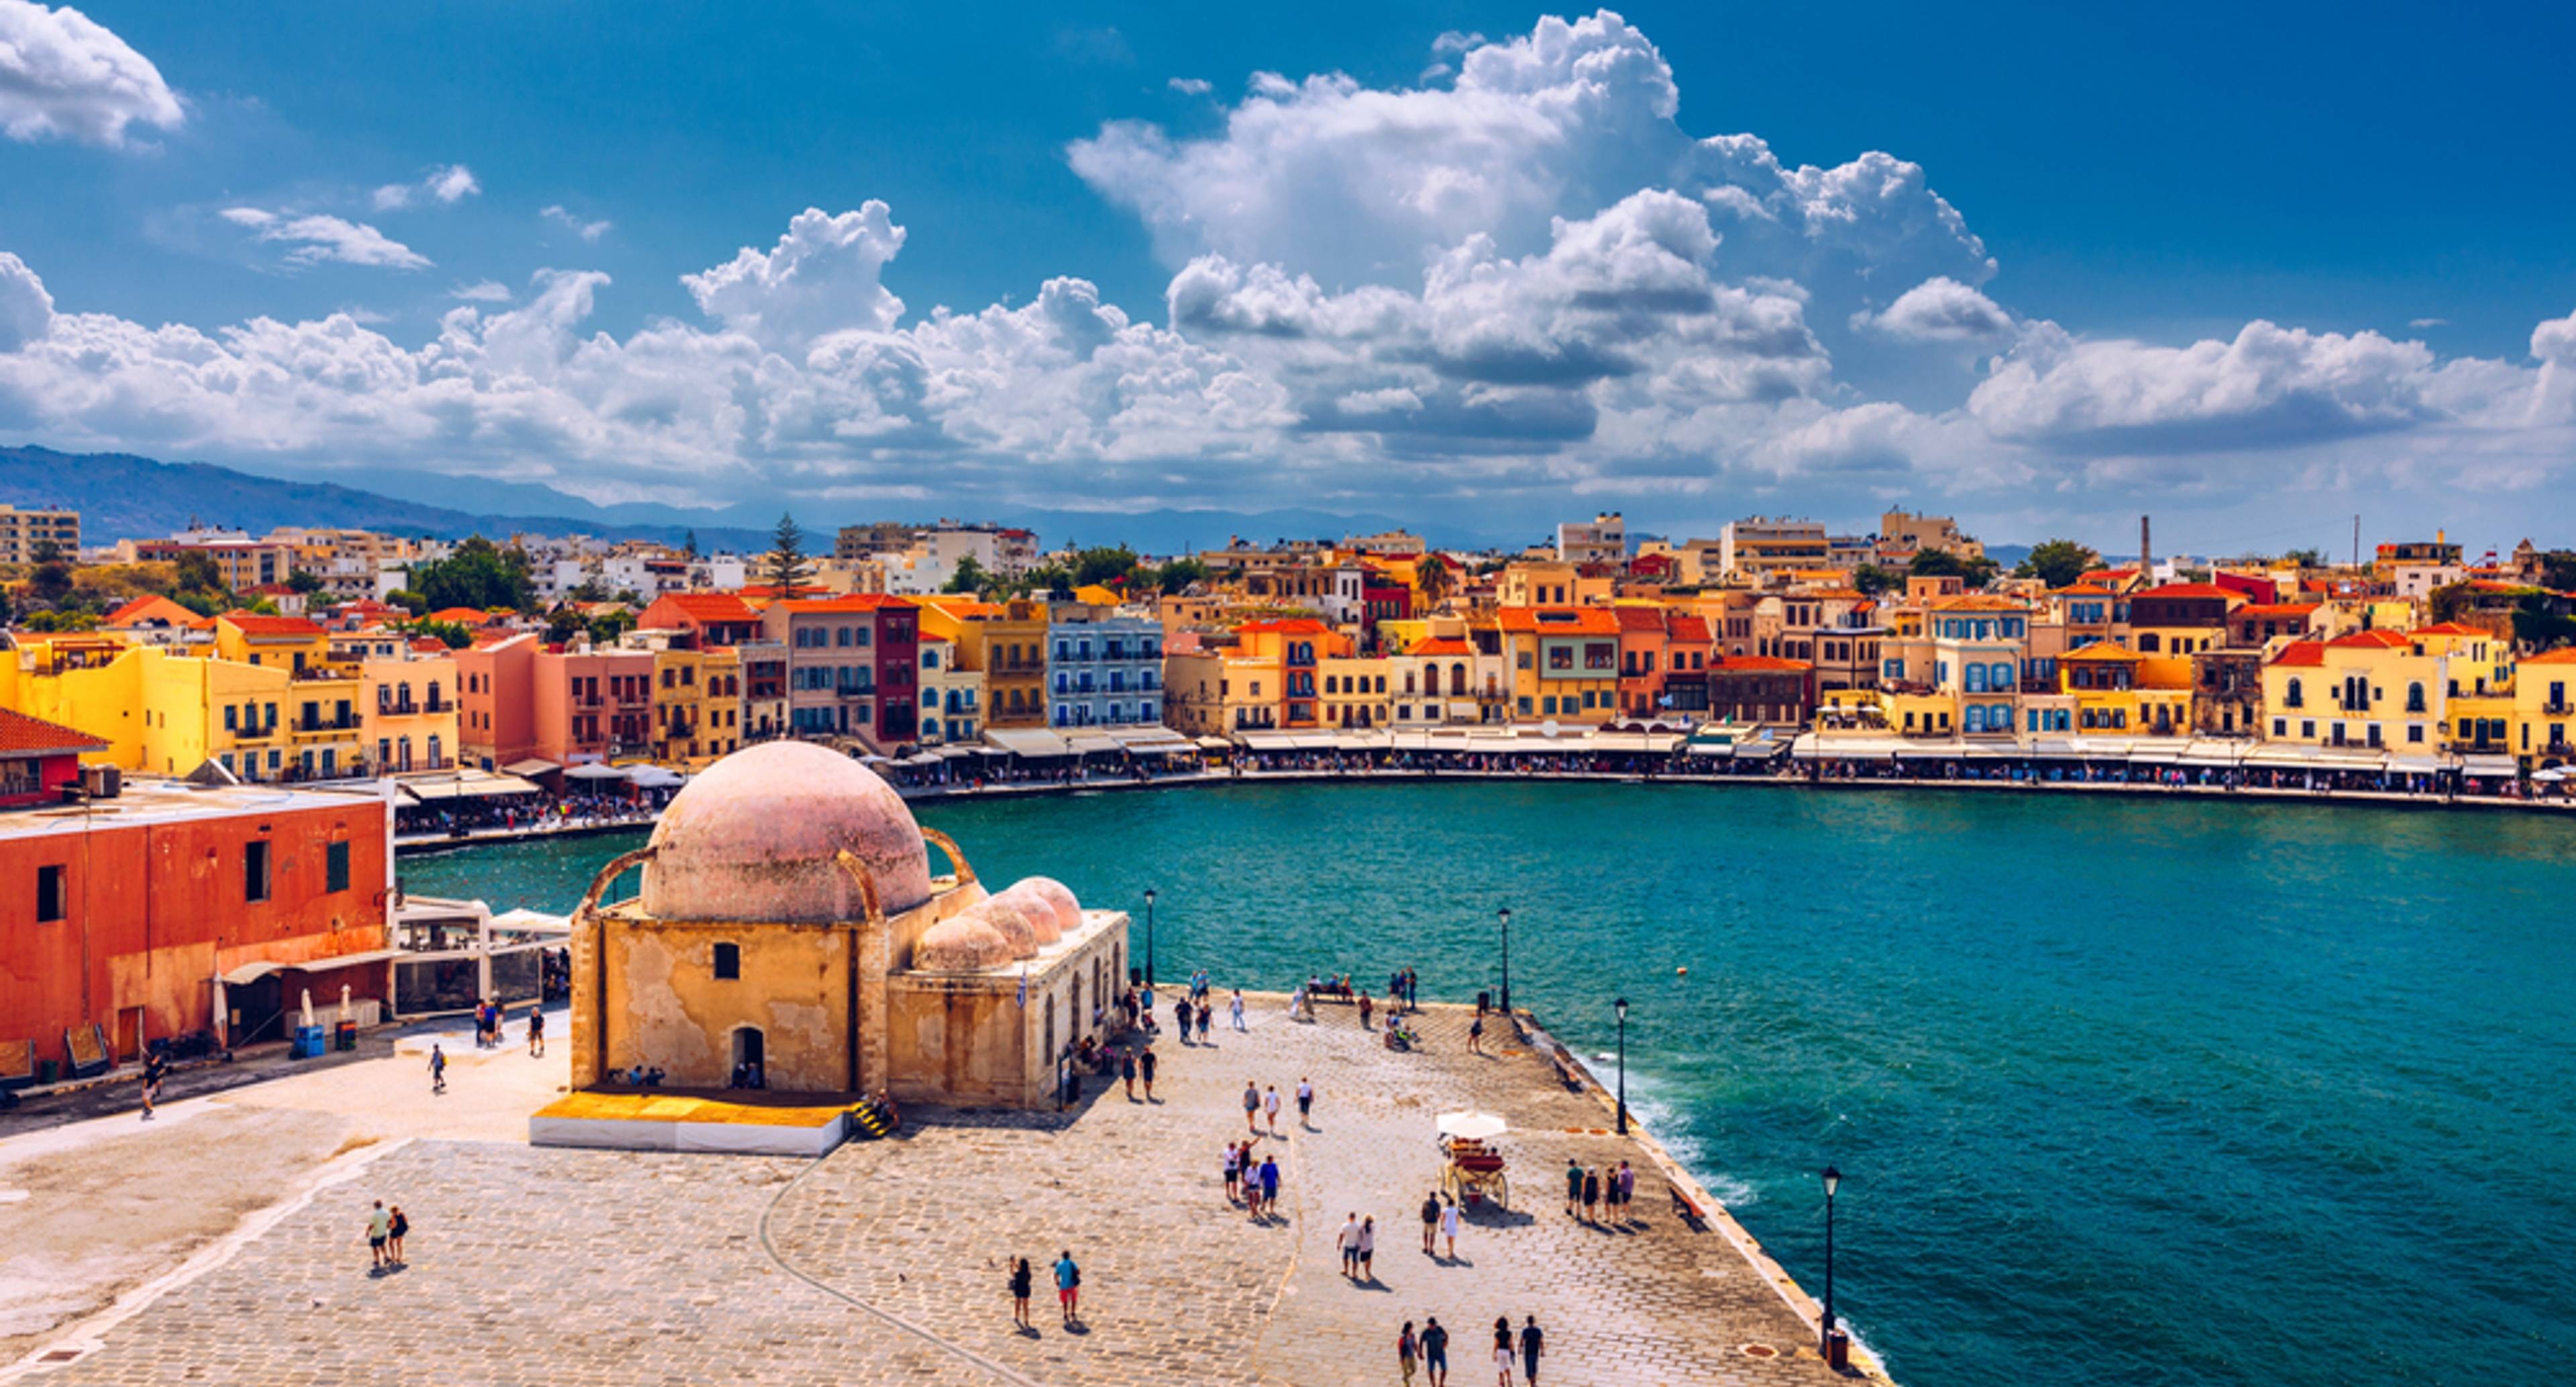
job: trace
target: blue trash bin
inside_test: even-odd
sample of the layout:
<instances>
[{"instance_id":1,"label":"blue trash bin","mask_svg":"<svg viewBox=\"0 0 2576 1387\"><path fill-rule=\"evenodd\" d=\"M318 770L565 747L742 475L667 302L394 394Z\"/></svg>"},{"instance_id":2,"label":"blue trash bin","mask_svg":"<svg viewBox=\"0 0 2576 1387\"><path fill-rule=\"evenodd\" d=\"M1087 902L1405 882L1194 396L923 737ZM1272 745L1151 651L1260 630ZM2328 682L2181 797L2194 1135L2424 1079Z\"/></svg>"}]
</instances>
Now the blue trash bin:
<instances>
[{"instance_id":1,"label":"blue trash bin","mask_svg":"<svg viewBox=\"0 0 2576 1387\"><path fill-rule=\"evenodd\" d=\"M320 1026L295 1028L291 1050L291 1058L300 1059L319 1057L326 1052L326 1030Z\"/></svg>"}]
</instances>

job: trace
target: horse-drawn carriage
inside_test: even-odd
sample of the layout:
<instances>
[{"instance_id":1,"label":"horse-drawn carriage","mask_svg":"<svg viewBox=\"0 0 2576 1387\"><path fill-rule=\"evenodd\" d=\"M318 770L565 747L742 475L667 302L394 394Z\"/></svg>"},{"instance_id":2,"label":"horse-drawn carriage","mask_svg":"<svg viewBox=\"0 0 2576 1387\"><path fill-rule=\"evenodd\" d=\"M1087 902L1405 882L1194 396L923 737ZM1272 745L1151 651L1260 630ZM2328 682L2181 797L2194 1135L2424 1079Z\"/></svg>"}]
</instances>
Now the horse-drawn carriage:
<instances>
[{"instance_id":1,"label":"horse-drawn carriage","mask_svg":"<svg viewBox=\"0 0 2576 1387\"><path fill-rule=\"evenodd\" d=\"M1506 1162L1494 1140L1509 1129L1503 1118L1487 1113L1461 1112L1440 1115L1437 1140L1446 1160L1441 1179L1442 1190L1456 1203L1469 1208L1489 1197L1498 1208L1509 1208Z\"/></svg>"}]
</instances>

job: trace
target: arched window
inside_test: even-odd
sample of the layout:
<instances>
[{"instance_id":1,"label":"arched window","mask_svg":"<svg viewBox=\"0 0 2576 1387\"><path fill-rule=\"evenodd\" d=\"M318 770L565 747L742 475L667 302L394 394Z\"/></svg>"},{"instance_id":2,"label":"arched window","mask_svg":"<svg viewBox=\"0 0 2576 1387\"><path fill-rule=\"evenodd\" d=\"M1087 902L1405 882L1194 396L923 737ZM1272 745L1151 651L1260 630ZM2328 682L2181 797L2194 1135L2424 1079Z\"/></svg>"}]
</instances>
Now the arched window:
<instances>
[{"instance_id":1,"label":"arched window","mask_svg":"<svg viewBox=\"0 0 2576 1387\"><path fill-rule=\"evenodd\" d=\"M2424 685L2419 682L2410 684L2406 708L2409 713L2420 713L2426 711L2426 702Z\"/></svg>"},{"instance_id":2,"label":"arched window","mask_svg":"<svg viewBox=\"0 0 2576 1387\"><path fill-rule=\"evenodd\" d=\"M2141 653L2160 653L2160 638L2156 633L2149 632L2138 635L2138 648Z\"/></svg>"},{"instance_id":3,"label":"arched window","mask_svg":"<svg viewBox=\"0 0 2576 1387\"><path fill-rule=\"evenodd\" d=\"M2293 676L2288 681L2286 689L2285 706L2292 708L2304 707L2303 682L2299 677Z\"/></svg>"}]
</instances>

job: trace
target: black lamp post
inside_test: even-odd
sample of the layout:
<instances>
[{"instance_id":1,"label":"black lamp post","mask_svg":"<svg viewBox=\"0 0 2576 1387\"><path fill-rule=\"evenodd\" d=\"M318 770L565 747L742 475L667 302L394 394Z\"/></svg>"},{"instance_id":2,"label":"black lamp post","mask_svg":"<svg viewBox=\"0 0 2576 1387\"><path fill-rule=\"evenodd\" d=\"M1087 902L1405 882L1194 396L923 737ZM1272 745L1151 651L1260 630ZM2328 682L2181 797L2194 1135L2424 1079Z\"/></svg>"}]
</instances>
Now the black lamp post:
<instances>
[{"instance_id":1,"label":"black lamp post","mask_svg":"<svg viewBox=\"0 0 2576 1387\"><path fill-rule=\"evenodd\" d=\"M1145 983L1149 991L1155 984L1155 948L1154 909L1156 897L1155 889L1149 887L1143 892L1148 918L1148 949L1145 970Z\"/></svg>"},{"instance_id":2,"label":"black lamp post","mask_svg":"<svg viewBox=\"0 0 2576 1387\"><path fill-rule=\"evenodd\" d=\"M1833 1206L1841 1175L1836 1167L1828 1165L1821 1174L1826 1203L1825 1288L1820 1336L1820 1350L1830 1361L1836 1326L1833 1274Z\"/></svg>"},{"instance_id":3,"label":"black lamp post","mask_svg":"<svg viewBox=\"0 0 2576 1387\"><path fill-rule=\"evenodd\" d=\"M1623 1136L1628 1134L1628 1115L1625 1103L1625 1026L1629 1005L1627 999L1620 997L1614 1003L1618 1024L1618 1066L1616 1112L1616 1131Z\"/></svg>"},{"instance_id":4,"label":"black lamp post","mask_svg":"<svg viewBox=\"0 0 2576 1387\"><path fill-rule=\"evenodd\" d=\"M1512 1009L1509 968L1509 928L1511 913L1509 907L1498 909L1501 950L1501 1008L1507 1017Z\"/></svg>"}]
</instances>

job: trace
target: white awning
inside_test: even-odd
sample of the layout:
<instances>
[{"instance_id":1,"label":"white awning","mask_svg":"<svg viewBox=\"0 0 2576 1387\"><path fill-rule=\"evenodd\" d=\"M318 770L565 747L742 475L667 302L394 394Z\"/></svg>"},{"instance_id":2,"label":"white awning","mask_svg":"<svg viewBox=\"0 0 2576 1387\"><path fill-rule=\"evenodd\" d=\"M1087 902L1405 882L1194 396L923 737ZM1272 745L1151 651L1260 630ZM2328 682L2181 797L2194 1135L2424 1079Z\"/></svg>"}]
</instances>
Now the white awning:
<instances>
[{"instance_id":1,"label":"white awning","mask_svg":"<svg viewBox=\"0 0 2576 1387\"><path fill-rule=\"evenodd\" d=\"M627 769L600 762L593 762L572 767L566 773L567 778L576 780L599 781L622 779L627 778Z\"/></svg>"},{"instance_id":2,"label":"white awning","mask_svg":"<svg viewBox=\"0 0 2576 1387\"><path fill-rule=\"evenodd\" d=\"M1738 741L1733 748L1734 757L1742 759L1770 759L1790 749L1790 742L1770 739L1759 739L1748 741Z\"/></svg>"},{"instance_id":3,"label":"white awning","mask_svg":"<svg viewBox=\"0 0 2576 1387\"><path fill-rule=\"evenodd\" d=\"M1290 739L1293 746L1300 750L1334 750L1337 746L1336 735L1332 733L1311 731L1290 734Z\"/></svg>"},{"instance_id":4,"label":"white awning","mask_svg":"<svg viewBox=\"0 0 2576 1387\"><path fill-rule=\"evenodd\" d=\"M1116 737L1102 731L1086 729L1078 729L1063 734L1063 741L1068 750L1076 755L1120 752L1126 749L1123 743Z\"/></svg>"},{"instance_id":5,"label":"white awning","mask_svg":"<svg viewBox=\"0 0 2576 1387\"><path fill-rule=\"evenodd\" d=\"M501 768L510 774L525 777L533 777L551 773L563 769L558 763L538 758L530 758L508 764Z\"/></svg>"},{"instance_id":6,"label":"white awning","mask_svg":"<svg viewBox=\"0 0 2576 1387\"><path fill-rule=\"evenodd\" d=\"M1898 757L1908 759L1949 759L1963 757L1965 744L1958 742L1900 744L1894 752Z\"/></svg>"},{"instance_id":7,"label":"white awning","mask_svg":"<svg viewBox=\"0 0 2576 1387\"><path fill-rule=\"evenodd\" d=\"M398 786L416 801L427 803L474 797L541 793L541 788L530 781L511 775L477 771L469 771L431 777L396 781Z\"/></svg>"},{"instance_id":8,"label":"white awning","mask_svg":"<svg viewBox=\"0 0 2576 1387\"><path fill-rule=\"evenodd\" d=\"M2246 757L2243 764L2254 768L2342 771L2376 771L2385 768L2385 753L2359 749L2316 747L2293 744L2277 744L2258 748Z\"/></svg>"},{"instance_id":9,"label":"white awning","mask_svg":"<svg viewBox=\"0 0 2576 1387\"><path fill-rule=\"evenodd\" d=\"M257 960L239 965L223 974L223 981L230 986L244 985L275 972L319 973L348 967L375 964L402 957L406 951L388 948L305 960Z\"/></svg>"},{"instance_id":10,"label":"white awning","mask_svg":"<svg viewBox=\"0 0 2576 1387\"><path fill-rule=\"evenodd\" d=\"M983 733L986 741L1012 754L1024 757L1051 757L1072 754L1072 750L1061 736L1043 729L993 729Z\"/></svg>"},{"instance_id":11,"label":"white awning","mask_svg":"<svg viewBox=\"0 0 2576 1387\"><path fill-rule=\"evenodd\" d=\"M1226 738L1214 736L1202 736L1196 739L1196 744L1200 749L1210 751L1229 751L1233 749L1233 743Z\"/></svg>"},{"instance_id":12,"label":"white awning","mask_svg":"<svg viewBox=\"0 0 2576 1387\"><path fill-rule=\"evenodd\" d=\"M1889 738L1842 737L1826 738L1810 734L1801 736L1792 748L1792 758L1804 760L1871 759L1886 758L1900 754L1905 744Z\"/></svg>"},{"instance_id":13,"label":"white awning","mask_svg":"<svg viewBox=\"0 0 2576 1387\"><path fill-rule=\"evenodd\" d=\"M2484 778L2509 777L2517 774L2518 768L2515 760L2512 756L2469 754L2461 758L2461 772L2467 776Z\"/></svg>"},{"instance_id":14,"label":"white awning","mask_svg":"<svg viewBox=\"0 0 2576 1387\"><path fill-rule=\"evenodd\" d=\"M2435 774L2444 768L2438 758L2428 755L2401 755L2391 754L2387 759L2387 769L2392 772L2406 774Z\"/></svg>"},{"instance_id":15,"label":"white awning","mask_svg":"<svg viewBox=\"0 0 2576 1387\"><path fill-rule=\"evenodd\" d=\"M1158 725L1111 728L1107 733L1129 748L1139 750L1151 747L1168 747L1185 750L1190 744L1188 739L1169 729Z\"/></svg>"},{"instance_id":16,"label":"white awning","mask_svg":"<svg viewBox=\"0 0 2576 1387\"><path fill-rule=\"evenodd\" d=\"M1240 734L1240 740L1245 748L1254 752L1269 753L1281 752L1295 749L1295 741L1286 733L1264 730L1248 730Z\"/></svg>"}]
</instances>

